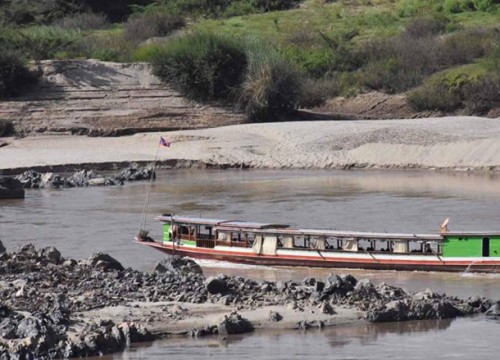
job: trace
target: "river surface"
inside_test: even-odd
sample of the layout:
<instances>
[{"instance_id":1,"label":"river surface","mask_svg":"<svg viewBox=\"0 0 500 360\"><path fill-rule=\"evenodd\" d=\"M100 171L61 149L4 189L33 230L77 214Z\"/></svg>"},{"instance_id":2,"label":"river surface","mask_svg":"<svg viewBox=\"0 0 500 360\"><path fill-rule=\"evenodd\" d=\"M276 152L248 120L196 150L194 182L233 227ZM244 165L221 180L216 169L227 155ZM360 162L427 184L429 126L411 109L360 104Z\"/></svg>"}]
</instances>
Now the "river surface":
<instances>
[{"instance_id":1,"label":"river surface","mask_svg":"<svg viewBox=\"0 0 500 360\"><path fill-rule=\"evenodd\" d=\"M178 170L160 172L155 182L130 183L123 186L56 190L28 190L25 199L0 202L0 237L9 251L32 241L37 247L56 246L65 257L84 258L97 251L107 252L127 266L147 271L163 256L153 250L133 243L133 237L138 233L148 188L152 191L147 206L147 224L153 237L161 237L161 224L153 220L154 216L165 212L208 217L282 223L298 226L367 231L412 232L436 232L444 219L450 217L450 228L454 230L500 230L500 174L486 174L412 172L277 170ZM451 321L345 326L320 331L271 333L265 332L223 341L212 338L195 340L185 339L169 339L138 347L112 357L116 359L200 359L210 357L281 359L317 359L329 357L339 359L435 358L450 359L493 359L500 353L500 322L486 321L482 316ZM480 295L500 300L500 275L348 270L337 269L337 273L351 273L358 278L368 277L375 283L387 282L410 291L419 291L428 288L462 297ZM203 261L205 274L224 273L268 280L301 279L308 276L324 278L332 270L259 267Z\"/></svg>"}]
</instances>

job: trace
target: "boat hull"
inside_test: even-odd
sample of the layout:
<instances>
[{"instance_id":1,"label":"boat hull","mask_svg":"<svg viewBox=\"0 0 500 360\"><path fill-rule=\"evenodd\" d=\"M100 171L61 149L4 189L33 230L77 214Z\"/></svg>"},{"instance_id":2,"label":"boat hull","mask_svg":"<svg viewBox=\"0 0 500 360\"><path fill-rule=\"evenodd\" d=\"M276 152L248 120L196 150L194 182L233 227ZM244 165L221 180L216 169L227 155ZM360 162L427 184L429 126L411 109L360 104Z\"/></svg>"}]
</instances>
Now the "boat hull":
<instances>
[{"instance_id":1,"label":"boat hull","mask_svg":"<svg viewBox=\"0 0 500 360\"><path fill-rule=\"evenodd\" d=\"M309 253L289 251L275 255L259 255L245 249L232 248L214 249L185 246L174 246L170 244L163 244L156 242L142 242L137 243L151 247L166 254L187 257L245 264L270 266L306 267L329 268L349 268L383 270L418 271L463 272L500 273L500 258L492 259L445 259L432 255L413 256L409 255L382 255L376 256L365 253L361 254L331 253L309 252Z\"/></svg>"}]
</instances>

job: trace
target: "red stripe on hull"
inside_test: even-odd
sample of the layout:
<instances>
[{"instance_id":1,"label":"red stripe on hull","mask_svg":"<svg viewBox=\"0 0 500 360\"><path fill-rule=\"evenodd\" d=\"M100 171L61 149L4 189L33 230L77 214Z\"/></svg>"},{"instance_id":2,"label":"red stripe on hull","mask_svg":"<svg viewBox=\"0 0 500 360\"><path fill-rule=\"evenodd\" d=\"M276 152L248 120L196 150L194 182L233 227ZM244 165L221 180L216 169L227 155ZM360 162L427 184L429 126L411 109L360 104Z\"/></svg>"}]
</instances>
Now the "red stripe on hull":
<instances>
[{"instance_id":1,"label":"red stripe on hull","mask_svg":"<svg viewBox=\"0 0 500 360\"><path fill-rule=\"evenodd\" d=\"M167 254L185 256L201 259L215 260L222 261L255 265L276 266L290 266L307 267L330 268L350 268L363 269L386 270L427 271L462 272L466 270L473 272L494 273L500 273L500 263L491 261L478 264L457 261L435 262L386 259L382 261L378 260L367 261L363 259L336 259L328 258L328 260L311 258L306 256L264 256L251 253L242 255L233 252L210 249L197 248L189 249L176 247L174 248L155 243L138 242L141 244L149 246Z\"/></svg>"}]
</instances>

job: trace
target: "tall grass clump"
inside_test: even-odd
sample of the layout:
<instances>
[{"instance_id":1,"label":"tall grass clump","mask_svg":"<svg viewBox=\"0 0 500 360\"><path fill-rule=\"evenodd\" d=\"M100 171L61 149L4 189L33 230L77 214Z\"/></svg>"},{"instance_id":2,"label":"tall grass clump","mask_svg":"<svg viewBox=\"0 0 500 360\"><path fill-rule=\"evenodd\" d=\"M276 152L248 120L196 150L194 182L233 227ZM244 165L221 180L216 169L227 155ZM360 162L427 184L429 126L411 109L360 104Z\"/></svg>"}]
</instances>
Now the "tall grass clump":
<instances>
[{"instance_id":1,"label":"tall grass clump","mask_svg":"<svg viewBox=\"0 0 500 360\"><path fill-rule=\"evenodd\" d=\"M245 79L242 88L242 92L240 103L250 118L257 121L265 121L274 120L290 113L297 109L302 93L302 89L300 76L293 65L275 48L257 42L251 42L247 47L248 66Z\"/></svg>"},{"instance_id":2,"label":"tall grass clump","mask_svg":"<svg viewBox=\"0 0 500 360\"><path fill-rule=\"evenodd\" d=\"M247 62L246 55L241 45L235 40L225 36L206 33L193 33L178 39L173 40L150 54L155 74L172 85L189 98L202 101L213 100L229 101L236 96L238 88L243 80Z\"/></svg>"}]
</instances>

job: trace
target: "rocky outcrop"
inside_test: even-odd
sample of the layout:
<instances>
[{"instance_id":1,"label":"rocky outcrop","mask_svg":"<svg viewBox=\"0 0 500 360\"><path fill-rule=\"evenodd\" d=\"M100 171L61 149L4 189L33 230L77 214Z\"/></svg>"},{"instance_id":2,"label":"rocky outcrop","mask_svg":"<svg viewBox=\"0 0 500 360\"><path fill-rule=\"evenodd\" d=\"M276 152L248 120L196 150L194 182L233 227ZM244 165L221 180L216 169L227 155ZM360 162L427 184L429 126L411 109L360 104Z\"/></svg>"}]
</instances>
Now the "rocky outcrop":
<instances>
[{"instance_id":1,"label":"rocky outcrop","mask_svg":"<svg viewBox=\"0 0 500 360\"><path fill-rule=\"evenodd\" d=\"M254 329L251 323L247 320L243 318L237 312L233 312L229 315L224 317L217 325L218 334L220 335L241 334L245 333L252 332Z\"/></svg>"},{"instance_id":2,"label":"rocky outcrop","mask_svg":"<svg viewBox=\"0 0 500 360\"><path fill-rule=\"evenodd\" d=\"M21 182L14 178L8 177L0 176L0 199L21 199L25 197L25 192L22 186Z\"/></svg>"},{"instance_id":3,"label":"rocky outcrop","mask_svg":"<svg viewBox=\"0 0 500 360\"><path fill-rule=\"evenodd\" d=\"M219 126L240 123L244 120L244 116L228 109L204 105L189 101L163 83L152 74L151 65L144 63L133 63L129 64L106 62L91 60L47 60L37 63L35 71L42 75L37 85L33 86L32 91L15 101L0 102L0 118L7 120L12 124L15 131L20 134L53 133L67 133L94 136L117 136L131 134L137 132L183 129Z\"/></svg>"},{"instance_id":4,"label":"rocky outcrop","mask_svg":"<svg viewBox=\"0 0 500 360\"><path fill-rule=\"evenodd\" d=\"M186 275L194 273L195 274L203 274L201 267L194 261L190 259L174 255L176 256L167 256L156 264L153 271L161 273L165 273L171 271L178 271Z\"/></svg>"},{"instance_id":5,"label":"rocky outcrop","mask_svg":"<svg viewBox=\"0 0 500 360\"><path fill-rule=\"evenodd\" d=\"M334 310L342 307L362 311L367 322L379 322L450 318L488 311L492 317L498 315L499 303L492 307L490 301L479 296L465 300L432 292L407 293L400 288L384 284L376 286L368 280L356 280L352 275L342 276L332 274L323 280L307 278L302 281L261 282L234 276L218 275L207 279L190 260L173 258L161 263L154 272L147 273L124 268L117 260L106 254L96 254L85 260L64 259L56 248L51 247L38 250L32 245L25 245L16 252L0 254L0 276L2 284L0 288L0 333L4 334L0 340L0 359L13 359L27 357L44 358L74 356L87 356L118 351L131 342L153 339L151 334L141 326L149 322L150 312L137 320L139 324L113 322L105 319L94 321L81 315L86 311L140 302L174 302L162 309L163 321L185 319L190 315L178 302L226 305L245 311L268 306L283 306L292 311L303 312L307 308L326 316L338 316ZM237 313L232 313L219 321L188 332L190 336L217 334L224 335L252 331L252 325ZM296 324L300 330L325 327L325 322L304 320ZM275 322L283 319L280 314L271 311L267 320Z\"/></svg>"},{"instance_id":6,"label":"rocky outcrop","mask_svg":"<svg viewBox=\"0 0 500 360\"><path fill-rule=\"evenodd\" d=\"M225 276L213 276L208 278L205 282L205 287L209 294L221 294L226 292L227 290L227 284L225 280Z\"/></svg>"},{"instance_id":7,"label":"rocky outcrop","mask_svg":"<svg viewBox=\"0 0 500 360\"><path fill-rule=\"evenodd\" d=\"M122 184L125 182L143 180L149 179L154 176L152 168L148 167L141 167L137 165L133 165L121 171L115 176L105 176L98 174L92 170L79 170L67 177L52 172L40 173L33 170L26 171L15 178L19 182L22 188L46 188L50 189L95 186L109 186Z\"/></svg>"},{"instance_id":8,"label":"rocky outcrop","mask_svg":"<svg viewBox=\"0 0 500 360\"><path fill-rule=\"evenodd\" d=\"M500 300L495 302L485 313L487 317L494 319L500 319Z\"/></svg>"},{"instance_id":9,"label":"rocky outcrop","mask_svg":"<svg viewBox=\"0 0 500 360\"><path fill-rule=\"evenodd\" d=\"M91 266L105 271L112 270L116 270L120 271L124 269L123 265L118 261L109 255L104 253L99 252L99 253L94 254L85 262Z\"/></svg>"}]
</instances>

